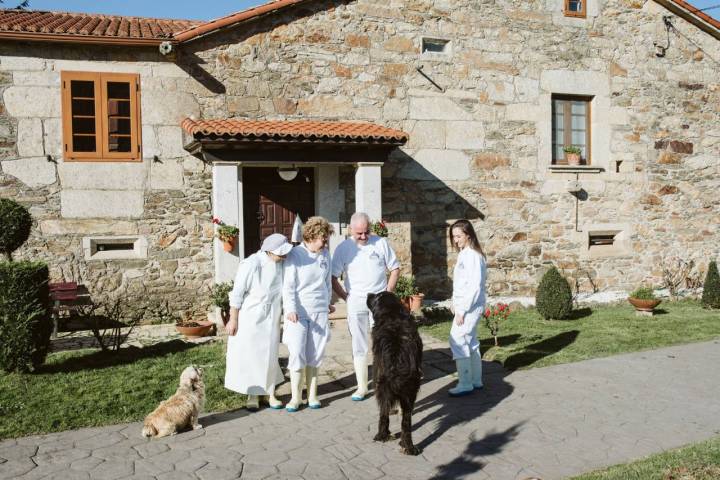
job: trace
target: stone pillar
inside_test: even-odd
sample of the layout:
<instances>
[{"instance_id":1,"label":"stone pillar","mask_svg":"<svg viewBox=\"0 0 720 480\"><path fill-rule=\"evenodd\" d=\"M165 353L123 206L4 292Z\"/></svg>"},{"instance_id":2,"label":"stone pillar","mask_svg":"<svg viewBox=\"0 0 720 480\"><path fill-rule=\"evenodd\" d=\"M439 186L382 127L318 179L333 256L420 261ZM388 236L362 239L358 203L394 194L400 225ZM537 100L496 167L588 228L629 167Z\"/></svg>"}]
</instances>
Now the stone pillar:
<instances>
[{"instance_id":1,"label":"stone pillar","mask_svg":"<svg viewBox=\"0 0 720 480\"><path fill-rule=\"evenodd\" d=\"M243 203L242 176L242 169L237 163L213 163L213 187L212 192L213 216L218 218L227 224L237 225L240 230L236 247L233 252L225 252L221 241L215 237L213 249L215 264L215 279L217 283L230 281L234 279L240 259L244 257Z\"/></svg>"},{"instance_id":2,"label":"stone pillar","mask_svg":"<svg viewBox=\"0 0 720 480\"><path fill-rule=\"evenodd\" d=\"M372 221L376 221L382 218L381 170L382 164L383 163L358 163L355 178L355 191L356 211L362 211L368 214Z\"/></svg>"},{"instance_id":3,"label":"stone pillar","mask_svg":"<svg viewBox=\"0 0 720 480\"><path fill-rule=\"evenodd\" d=\"M345 204L345 199L344 190L339 188L339 167L335 166L322 166L316 168L315 196L316 214L324 217L334 226L335 233L330 239L330 252L334 252L335 248L345 237L345 232L341 231L341 223L346 222L346 218L339 217L343 213L347 216L347 212L343 212Z\"/></svg>"}]
</instances>

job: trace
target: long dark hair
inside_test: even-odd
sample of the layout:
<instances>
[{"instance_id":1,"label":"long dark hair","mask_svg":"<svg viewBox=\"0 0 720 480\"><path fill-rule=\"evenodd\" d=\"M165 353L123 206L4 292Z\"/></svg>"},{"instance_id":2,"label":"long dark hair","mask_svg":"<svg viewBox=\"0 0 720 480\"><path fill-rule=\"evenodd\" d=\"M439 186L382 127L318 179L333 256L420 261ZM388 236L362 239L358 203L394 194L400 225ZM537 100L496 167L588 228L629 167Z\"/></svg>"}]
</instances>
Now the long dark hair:
<instances>
[{"instance_id":1,"label":"long dark hair","mask_svg":"<svg viewBox=\"0 0 720 480\"><path fill-rule=\"evenodd\" d=\"M453 223L450 227L448 232L449 240L451 244L457 251L457 246L454 244L452 231L456 228L460 228L462 232L468 236L470 241L470 248L471 248L479 253L485 258L485 255L479 242L475 231L472 225L468 220L464 219L460 219Z\"/></svg>"}]
</instances>

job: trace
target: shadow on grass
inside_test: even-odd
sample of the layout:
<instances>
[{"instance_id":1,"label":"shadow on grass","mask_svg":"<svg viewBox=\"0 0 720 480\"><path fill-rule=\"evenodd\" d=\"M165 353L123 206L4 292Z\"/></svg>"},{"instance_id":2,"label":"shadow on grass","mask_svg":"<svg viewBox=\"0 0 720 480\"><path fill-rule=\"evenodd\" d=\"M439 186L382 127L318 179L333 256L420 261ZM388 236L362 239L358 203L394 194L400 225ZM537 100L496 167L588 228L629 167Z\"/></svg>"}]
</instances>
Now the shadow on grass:
<instances>
[{"instance_id":1,"label":"shadow on grass","mask_svg":"<svg viewBox=\"0 0 720 480\"><path fill-rule=\"evenodd\" d=\"M65 373L106 368L121 365L131 364L139 360L147 358L157 358L191 349L197 346L180 340L173 340L141 348L133 346L121 349L116 352L108 352L98 351L84 355L71 357L57 363L43 365L35 372L40 374L51 373Z\"/></svg>"},{"instance_id":2,"label":"shadow on grass","mask_svg":"<svg viewBox=\"0 0 720 480\"><path fill-rule=\"evenodd\" d=\"M518 341L523 336L519 334L511 334L513 335L499 336L498 339L498 344L502 347L506 347L512 345ZM480 338L481 352L484 352L490 348L495 346L495 341L493 337L481 339Z\"/></svg>"},{"instance_id":3,"label":"shadow on grass","mask_svg":"<svg viewBox=\"0 0 720 480\"><path fill-rule=\"evenodd\" d=\"M574 308L566 320L576 320L590 316L593 312L592 308L586 307L575 309Z\"/></svg>"},{"instance_id":4,"label":"shadow on grass","mask_svg":"<svg viewBox=\"0 0 720 480\"><path fill-rule=\"evenodd\" d=\"M477 459L479 457L487 457L501 452L505 446L511 442L517 437L519 429L523 423L519 423L501 432L495 432L487 434L484 438L478 439L472 438L465 448L462 454L450 462L437 467L437 472L430 480L460 479L466 476L474 475L484 468L485 464Z\"/></svg>"},{"instance_id":5,"label":"shadow on grass","mask_svg":"<svg viewBox=\"0 0 720 480\"><path fill-rule=\"evenodd\" d=\"M503 363L504 367L509 370L514 370L529 366L547 356L557 353L574 342L580 333L578 330L571 330L526 346L523 351L512 355L506 358Z\"/></svg>"},{"instance_id":6,"label":"shadow on grass","mask_svg":"<svg viewBox=\"0 0 720 480\"><path fill-rule=\"evenodd\" d=\"M664 309L654 309L653 312L654 315L665 315L670 313L668 310Z\"/></svg>"}]
</instances>

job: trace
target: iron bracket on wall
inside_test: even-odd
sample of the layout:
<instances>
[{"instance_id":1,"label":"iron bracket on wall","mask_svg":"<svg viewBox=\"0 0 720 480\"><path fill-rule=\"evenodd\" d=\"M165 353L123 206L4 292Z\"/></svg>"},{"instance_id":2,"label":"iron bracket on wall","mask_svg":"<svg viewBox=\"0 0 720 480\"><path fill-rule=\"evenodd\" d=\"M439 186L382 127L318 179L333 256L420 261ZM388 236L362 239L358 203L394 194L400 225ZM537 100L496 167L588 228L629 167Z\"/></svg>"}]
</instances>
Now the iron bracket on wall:
<instances>
[{"instance_id":1,"label":"iron bracket on wall","mask_svg":"<svg viewBox=\"0 0 720 480\"><path fill-rule=\"evenodd\" d=\"M416 70L434 86L439 90L444 93L445 89L442 87L423 71L424 66L420 65L419 67L416 67Z\"/></svg>"}]
</instances>

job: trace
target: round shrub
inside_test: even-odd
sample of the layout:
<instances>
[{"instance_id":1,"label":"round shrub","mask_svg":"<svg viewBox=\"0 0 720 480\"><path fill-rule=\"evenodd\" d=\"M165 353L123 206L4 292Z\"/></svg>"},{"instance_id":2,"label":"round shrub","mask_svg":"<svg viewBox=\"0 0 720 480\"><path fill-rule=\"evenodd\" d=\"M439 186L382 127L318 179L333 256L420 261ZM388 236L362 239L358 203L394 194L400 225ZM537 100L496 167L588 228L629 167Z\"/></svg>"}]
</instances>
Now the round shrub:
<instances>
[{"instance_id":1,"label":"round shrub","mask_svg":"<svg viewBox=\"0 0 720 480\"><path fill-rule=\"evenodd\" d=\"M4 254L10 259L10 255L24 243L29 237L32 224L32 219L30 213L25 207L10 199L0 198L0 252Z\"/></svg>"},{"instance_id":2,"label":"round shrub","mask_svg":"<svg viewBox=\"0 0 720 480\"><path fill-rule=\"evenodd\" d=\"M701 301L704 306L717 309L720 308L720 274L719 276L717 265L715 261L711 261L708 266L708 270L703 287L703 293Z\"/></svg>"},{"instance_id":3,"label":"round shrub","mask_svg":"<svg viewBox=\"0 0 720 480\"><path fill-rule=\"evenodd\" d=\"M541 281L536 292L536 307L541 316L546 319L563 319L569 316L572 310L572 295L570 287L566 279L559 272L554 266L546 272Z\"/></svg>"},{"instance_id":4,"label":"round shrub","mask_svg":"<svg viewBox=\"0 0 720 480\"><path fill-rule=\"evenodd\" d=\"M30 371L43 363L48 352L52 330L48 282L49 274L47 265L41 262L20 261L22 262L0 262L0 369L7 371Z\"/></svg>"}]
</instances>

